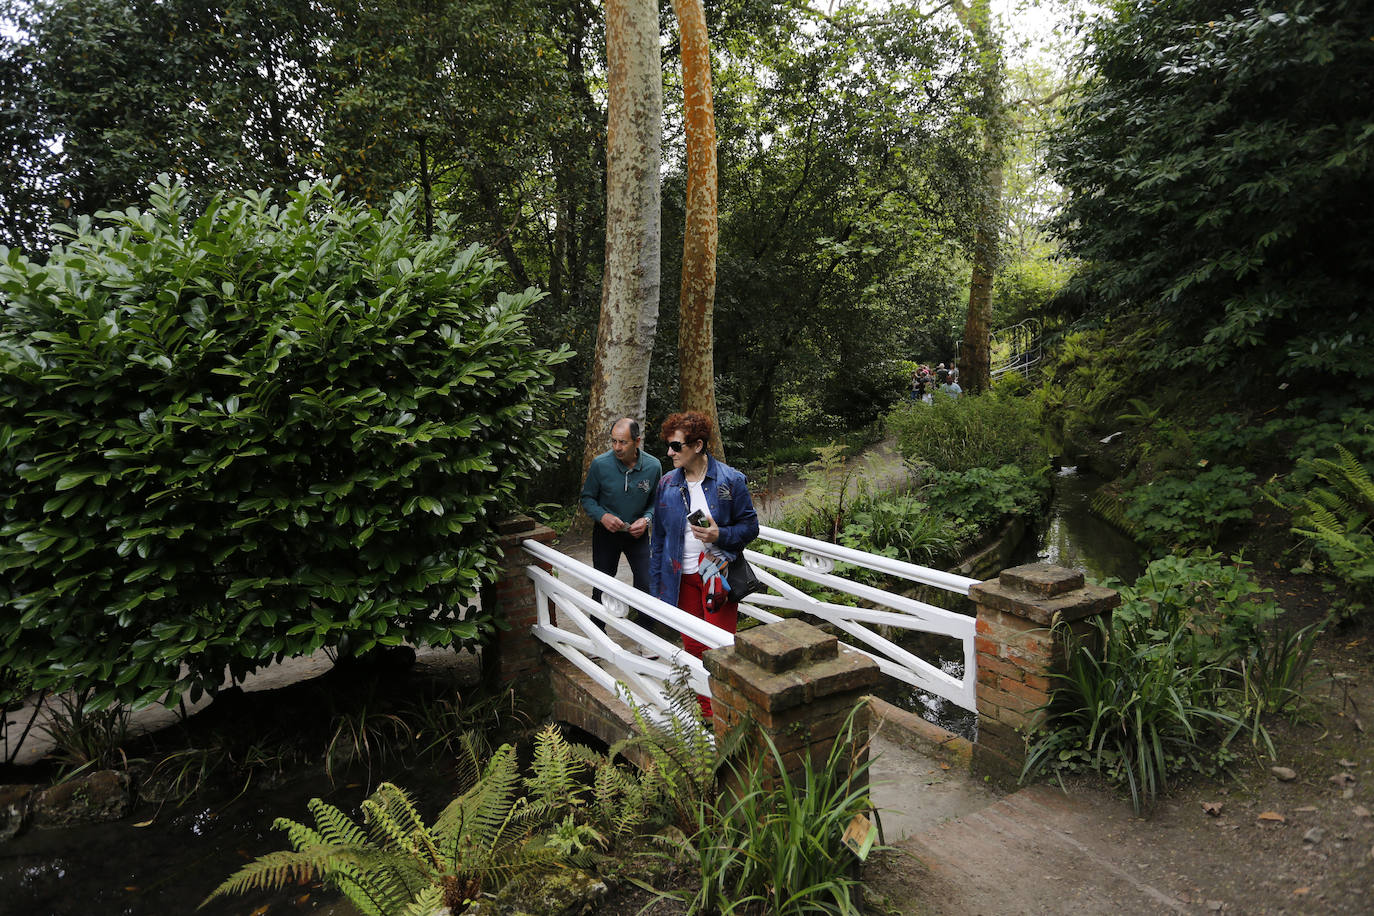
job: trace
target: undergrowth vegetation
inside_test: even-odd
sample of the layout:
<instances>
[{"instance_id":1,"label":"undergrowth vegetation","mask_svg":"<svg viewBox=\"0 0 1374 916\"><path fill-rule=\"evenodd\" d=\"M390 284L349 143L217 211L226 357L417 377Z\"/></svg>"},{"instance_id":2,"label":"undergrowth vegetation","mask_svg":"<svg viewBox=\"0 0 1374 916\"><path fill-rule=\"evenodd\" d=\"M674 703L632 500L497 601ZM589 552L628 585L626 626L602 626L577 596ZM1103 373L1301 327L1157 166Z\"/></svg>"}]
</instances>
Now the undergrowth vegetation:
<instances>
[{"instance_id":1,"label":"undergrowth vegetation","mask_svg":"<svg viewBox=\"0 0 1374 916\"><path fill-rule=\"evenodd\" d=\"M800 780L787 775L777 747L746 723L715 741L683 671L668 687L671 709L664 718L636 708L637 734L602 753L566 740L556 726L546 726L535 736L526 767L515 745L504 744L491 753L472 733L459 739L461 793L429 820L405 790L385 782L361 805L361 822L317 797L308 804L314 826L284 817L276 819L292 848L259 857L223 882L212 897L320 878L370 916L461 911L477 900L524 881L549 881L573 868L613 877L680 901L689 913L767 912L775 914L856 913L861 888L850 867L852 853L840 840L852 817L869 809L866 748L856 742L856 710L850 714L824 763L806 759ZM679 886L655 881L677 870L693 877ZM643 768L628 766L621 756L630 749L642 751Z\"/></svg>"},{"instance_id":2,"label":"undergrowth vegetation","mask_svg":"<svg viewBox=\"0 0 1374 916\"><path fill-rule=\"evenodd\" d=\"M1052 675L1054 686L1044 722L1033 735L1022 776L1094 770L1114 785L1127 788L1137 811L1153 802L1185 773L1219 774L1235 757L1233 742L1242 735L1271 755L1275 752L1265 723L1267 714L1300 714L1304 680L1320 624L1296 630L1279 626L1280 608L1252 578L1244 560L1205 553L1185 557L1173 556L1154 561L1133 585L1112 582L1123 598L1119 610L1088 633L1062 632L1067 646L1065 670Z\"/></svg>"},{"instance_id":3,"label":"undergrowth vegetation","mask_svg":"<svg viewBox=\"0 0 1374 916\"><path fill-rule=\"evenodd\" d=\"M948 472L965 472L975 468L997 468L1010 463L1030 475L1041 471L1048 463L1049 456L1035 410L1025 399L995 392L985 395L954 398L939 396L930 404L906 402L887 415L888 429L896 436L898 447L905 460L913 466Z\"/></svg>"}]
</instances>

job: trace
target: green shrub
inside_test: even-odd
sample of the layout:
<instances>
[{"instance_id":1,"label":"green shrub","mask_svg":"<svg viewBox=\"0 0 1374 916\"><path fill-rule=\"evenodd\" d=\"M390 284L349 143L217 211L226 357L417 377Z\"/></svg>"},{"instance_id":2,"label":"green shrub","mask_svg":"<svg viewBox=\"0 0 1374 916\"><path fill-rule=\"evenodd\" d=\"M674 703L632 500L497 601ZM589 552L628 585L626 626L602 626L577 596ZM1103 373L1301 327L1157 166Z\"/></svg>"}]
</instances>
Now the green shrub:
<instances>
[{"instance_id":1,"label":"green shrub","mask_svg":"<svg viewBox=\"0 0 1374 916\"><path fill-rule=\"evenodd\" d=\"M887 416L888 428L896 435L899 449L906 462L945 471L965 471L975 467L998 467L1005 464L1015 464L1027 473L1035 473L1048 464L1048 450L1042 439L1034 408L1028 401L990 394L955 398L936 398L932 404L906 402Z\"/></svg>"},{"instance_id":2,"label":"green shrub","mask_svg":"<svg viewBox=\"0 0 1374 916\"><path fill-rule=\"evenodd\" d=\"M1030 474L1014 464L1006 464L996 468L978 467L959 472L931 472L921 495L936 511L948 517L966 522L980 532L986 531L1010 515L1032 517L1040 511L1048 494L1048 488L1042 475Z\"/></svg>"},{"instance_id":3,"label":"green shrub","mask_svg":"<svg viewBox=\"0 0 1374 916\"><path fill-rule=\"evenodd\" d=\"M865 501L851 513L838 542L844 546L916 564L924 564L938 557L952 555L966 531L963 526L943 513L937 512L920 499L909 495L875 497Z\"/></svg>"},{"instance_id":4,"label":"green shrub","mask_svg":"<svg viewBox=\"0 0 1374 916\"><path fill-rule=\"evenodd\" d=\"M1217 465L1192 476L1171 476L1154 480L1127 493L1124 518L1134 534L1159 547L1182 548L1216 544L1228 522L1247 521L1253 517L1253 505L1256 499L1255 476L1246 470L1225 465Z\"/></svg>"},{"instance_id":5,"label":"green shrub","mask_svg":"<svg viewBox=\"0 0 1374 916\"><path fill-rule=\"evenodd\" d=\"M1098 621L1095 638L1081 641L1064 632L1067 648L1065 670L1057 674L1045 721L1032 737L1024 770L1025 775L1048 770L1096 770L1115 785L1127 787L1137 810L1153 801L1185 772L1215 773L1233 759L1229 741L1244 730L1273 750L1262 717L1274 712L1294 712L1318 627L1296 632L1276 631L1270 626L1281 612L1237 557L1228 564L1212 553L1155 560L1133 586L1119 586L1122 604L1109 622Z\"/></svg>"},{"instance_id":6,"label":"green shrub","mask_svg":"<svg viewBox=\"0 0 1374 916\"><path fill-rule=\"evenodd\" d=\"M0 666L28 670L39 689L99 685L92 703L146 703L219 686L226 668L236 678L271 660L346 644L356 651L408 641L442 644L479 641L497 625L490 609L460 619L479 587L495 575L491 518L512 506L518 486L556 453L563 432L543 430L555 401L549 368L569 355L533 349L523 322L537 291L507 296L491 289L497 265L476 247L462 248L448 219L426 240L415 221L412 200L398 197L385 213L350 206L327 184L304 185L279 207L265 195L214 199L202 215L191 215L183 187L154 184L148 210L103 214L104 230L83 217L44 265L1 251L0 400Z\"/></svg>"}]
</instances>

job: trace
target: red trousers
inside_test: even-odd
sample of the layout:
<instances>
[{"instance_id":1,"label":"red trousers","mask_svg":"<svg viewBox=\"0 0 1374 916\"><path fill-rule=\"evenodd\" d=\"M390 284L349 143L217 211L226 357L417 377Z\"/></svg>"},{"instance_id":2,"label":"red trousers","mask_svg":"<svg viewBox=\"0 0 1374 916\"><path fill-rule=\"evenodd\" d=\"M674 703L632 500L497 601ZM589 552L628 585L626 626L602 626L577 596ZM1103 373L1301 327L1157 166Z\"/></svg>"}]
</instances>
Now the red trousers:
<instances>
[{"instance_id":1,"label":"red trousers","mask_svg":"<svg viewBox=\"0 0 1374 916\"><path fill-rule=\"evenodd\" d=\"M738 618L738 602L728 602L711 611L706 608L704 583L698 574L683 574L679 584L678 607L691 615L732 633L736 633ZM682 633L682 643L685 650L696 659L701 658L707 646ZM713 714L709 697L699 695L699 700L704 715L709 717Z\"/></svg>"}]
</instances>

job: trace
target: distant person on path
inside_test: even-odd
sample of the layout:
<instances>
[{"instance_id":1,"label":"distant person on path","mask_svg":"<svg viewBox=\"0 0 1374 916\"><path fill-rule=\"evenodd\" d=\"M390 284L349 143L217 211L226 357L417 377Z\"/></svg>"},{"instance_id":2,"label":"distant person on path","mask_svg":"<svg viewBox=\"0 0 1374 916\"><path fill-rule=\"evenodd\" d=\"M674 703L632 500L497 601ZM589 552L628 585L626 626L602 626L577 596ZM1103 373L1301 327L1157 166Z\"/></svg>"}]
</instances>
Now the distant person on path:
<instances>
[{"instance_id":1,"label":"distant person on path","mask_svg":"<svg viewBox=\"0 0 1374 916\"><path fill-rule=\"evenodd\" d=\"M674 467L659 481L652 518L651 567L651 592L658 598L733 634L738 621L738 602L730 599L726 567L759 533L759 523L744 474L707 454L707 448L713 429L711 419L697 410L670 415L660 428ZM687 652L699 659L707 647L684 634L681 639ZM712 715L709 697L699 697L704 715ZM693 516L704 524L694 524L688 517Z\"/></svg>"},{"instance_id":2,"label":"distant person on path","mask_svg":"<svg viewBox=\"0 0 1374 916\"><path fill-rule=\"evenodd\" d=\"M635 588L649 591L649 532L652 521L654 492L661 476L661 464L657 458L643 451L640 424L631 418L621 418L611 428L611 448L592 460L580 499L582 507L594 523L592 539L592 560L595 569L612 576L617 574L622 554L628 560ZM601 601L601 590L593 590L593 601Z\"/></svg>"},{"instance_id":3,"label":"distant person on path","mask_svg":"<svg viewBox=\"0 0 1374 916\"><path fill-rule=\"evenodd\" d=\"M962 393L962 387L958 384L957 374L949 377L947 382L941 387L941 391L951 397L956 399L960 397Z\"/></svg>"},{"instance_id":4,"label":"distant person on path","mask_svg":"<svg viewBox=\"0 0 1374 916\"><path fill-rule=\"evenodd\" d=\"M948 380L948 371L944 362L939 363L935 373L937 386L943 387Z\"/></svg>"}]
</instances>

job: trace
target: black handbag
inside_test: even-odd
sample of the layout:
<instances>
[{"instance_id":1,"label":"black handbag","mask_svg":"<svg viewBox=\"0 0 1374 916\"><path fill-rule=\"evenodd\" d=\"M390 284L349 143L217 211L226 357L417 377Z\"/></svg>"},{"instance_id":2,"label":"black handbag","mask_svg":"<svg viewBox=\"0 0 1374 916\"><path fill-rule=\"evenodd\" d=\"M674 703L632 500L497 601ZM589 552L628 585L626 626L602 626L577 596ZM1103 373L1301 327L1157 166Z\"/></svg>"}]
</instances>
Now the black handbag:
<instances>
[{"instance_id":1,"label":"black handbag","mask_svg":"<svg viewBox=\"0 0 1374 916\"><path fill-rule=\"evenodd\" d=\"M766 586L757 576L741 551L739 555L727 565L725 577L729 587L729 601L738 602L755 593L764 590Z\"/></svg>"}]
</instances>

